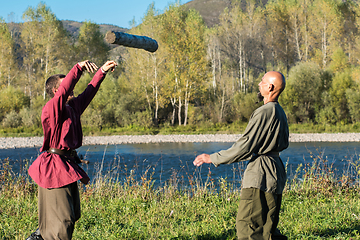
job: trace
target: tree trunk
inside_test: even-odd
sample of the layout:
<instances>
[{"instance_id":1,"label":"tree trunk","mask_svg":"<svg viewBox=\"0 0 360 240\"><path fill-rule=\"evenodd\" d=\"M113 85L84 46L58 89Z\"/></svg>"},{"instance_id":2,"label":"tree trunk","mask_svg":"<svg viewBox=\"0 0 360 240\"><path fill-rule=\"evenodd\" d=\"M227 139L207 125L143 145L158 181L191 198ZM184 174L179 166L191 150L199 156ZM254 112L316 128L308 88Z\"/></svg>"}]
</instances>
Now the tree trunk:
<instances>
[{"instance_id":1,"label":"tree trunk","mask_svg":"<svg viewBox=\"0 0 360 240\"><path fill-rule=\"evenodd\" d=\"M224 121L223 120L224 113L225 103L225 90L223 87L222 92L221 104L220 115L220 122Z\"/></svg>"},{"instance_id":2,"label":"tree trunk","mask_svg":"<svg viewBox=\"0 0 360 240\"><path fill-rule=\"evenodd\" d=\"M220 51L218 51L218 58L219 74L219 81L222 82L221 87L222 95L221 106L219 119L221 123L223 120L224 112L225 100L225 96L226 86L224 81L222 77L222 71L221 64Z\"/></svg>"},{"instance_id":3,"label":"tree trunk","mask_svg":"<svg viewBox=\"0 0 360 240\"><path fill-rule=\"evenodd\" d=\"M189 81L187 81L186 86L185 98L184 103L185 104L184 109L184 126L188 125L187 124L188 112L188 108L190 99L191 89L191 85L189 88Z\"/></svg>"},{"instance_id":4,"label":"tree trunk","mask_svg":"<svg viewBox=\"0 0 360 240\"><path fill-rule=\"evenodd\" d=\"M152 110L151 103L147 89L145 82L147 82L143 80L142 82L146 98L148 105L149 111L150 111Z\"/></svg>"},{"instance_id":5,"label":"tree trunk","mask_svg":"<svg viewBox=\"0 0 360 240\"><path fill-rule=\"evenodd\" d=\"M240 91L243 91L243 72L242 61L243 63L242 54L242 43L240 39L239 44L239 69L240 85Z\"/></svg>"},{"instance_id":6,"label":"tree trunk","mask_svg":"<svg viewBox=\"0 0 360 240\"><path fill-rule=\"evenodd\" d=\"M184 126L188 125L187 124L188 110L188 106L189 104L187 100L185 98L185 104L184 119Z\"/></svg>"},{"instance_id":7,"label":"tree trunk","mask_svg":"<svg viewBox=\"0 0 360 240\"><path fill-rule=\"evenodd\" d=\"M302 59L302 54L300 48L299 30L298 21L298 17L297 15L294 19L294 23L295 35L296 48L298 55L298 60L301 61Z\"/></svg>"},{"instance_id":8,"label":"tree trunk","mask_svg":"<svg viewBox=\"0 0 360 240\"><path fill-rule=\"evenodd\" d=\"M308 48L309 50L308 41L308 34L307 15L305 15L305 21L304 19L305 25L305 34L304 32L305 36L305 57L304 61L307 61L308 59Z\"/></svg>"},{"instance_id":9,"label":"tree trunk","mask_svg":"<svg viewBox=\"0 0 360 240\"><path fill-rule=\"evenodd\" d=\"M323 29L323 34L322 38L323 46L322 51L323 49L323 68L327 67L326 66L327 60L327 37L326 32L327 24L325 21Z\"/></svg>"},{"instance_id":10,"label":"tree trunk","mask_svg":"<svg viewBox=\"0 0 360 240\"><path fill-rule=\"evenodd\" d=\"M176 106L176 98L171 98L171 100L170 98L173 109L172 114L171 125L174 126L175 120Z\"/></svg>"},{"instance_id":11,"label":"tree trunk","mask_svg":"<svg viewBox=\"0 0 360 240\"><path fill-rule=\"evenodd\" d=\"M156 57L154 57L154 80L153 85L155 88L155 105L154 122L155 126L158 126L158 112L159 106L158 91L157 72Z\"/></svg>"},{"instance_id":12,"label":"tree trunk","mask_svg":"<svg viewBox=\"0 0 360 240\"><path fill-rule=\"evenodd\" d=\"M182 108L181 96L179 96L178 112L178 121L180 127L182 124L181 110Z\"/></svg>"},{"instance_id":13,"label":"tree trunk","mask_svg":"<svg viewBox=\"0 0 360 240\"><path fill-rule=\"evenodd\" d=\"M154 122L155 126L158 126L158 111L159 107L158 94L158 86L156 86L155 89L155 107Z\"/></svg>"}]
</instances>

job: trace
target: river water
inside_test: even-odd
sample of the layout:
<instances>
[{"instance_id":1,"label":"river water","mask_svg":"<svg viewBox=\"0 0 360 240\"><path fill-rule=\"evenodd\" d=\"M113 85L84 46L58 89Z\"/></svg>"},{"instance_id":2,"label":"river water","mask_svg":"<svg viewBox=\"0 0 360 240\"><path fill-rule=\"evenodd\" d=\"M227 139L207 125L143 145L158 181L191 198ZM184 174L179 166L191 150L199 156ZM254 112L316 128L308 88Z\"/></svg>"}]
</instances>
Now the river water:
<instances>
[{"instance_id":1,"label":"river water","mask_svg":"<svg viewBox=\"0 0 360 240\"><path fill-rule=\"evenodd\" d=\"M235 186L240 186L241 178L247 162L243 162L227 165L222 165L216 168L212 165L204 165L200 167L193 166L192 162L197 155L203 153L212 153L220 150L229 148L233 143L150 143L142 144L98 145L81 146L78 150L79 155L83 155L84 159L91 161L88 165L81 164L85 171L86 170L93 182L104 177L113 181L126 181L132 179L136 181L147 180L151 179L155 186L163 185L168 183L186 186L192 181L196 180L197 182L204 183L211 181L216 184L222 178L235 184ZM345 175L354 177L358 176L356 172L356 166L359 166L360 143L356 142L303 142L301 143L290 143L289 148L283 151L280 156L286 166L289 178L294 177L297 169L302 173L316 162L321 169L325 171L333 171L338 175ZM19 148L15 149L0 149L0 161L3 162L8 159L15 175L20 174L26 175L28 166L34 161L39 154L39 148Z\"/></svg>"}]
</instances>

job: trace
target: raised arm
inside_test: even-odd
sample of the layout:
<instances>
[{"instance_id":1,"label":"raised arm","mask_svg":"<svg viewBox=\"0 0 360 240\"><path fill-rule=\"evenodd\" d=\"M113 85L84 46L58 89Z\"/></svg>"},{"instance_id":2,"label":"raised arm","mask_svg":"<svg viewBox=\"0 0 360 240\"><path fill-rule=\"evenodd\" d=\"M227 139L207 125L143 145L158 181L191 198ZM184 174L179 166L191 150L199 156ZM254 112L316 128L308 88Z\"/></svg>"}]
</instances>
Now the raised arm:
<instances>
[{"instance_id":1,"label":"raised arm","mask_svg":"<svg viewBox=\"0 0 360 240\"><path fill-rule=\"evenodd\" d=\"M114 71L114 70L117 65L118 64L114 61L107 61L95 74L92 80L88 85L87 87L78 97L74 99L74 103L73 107L78 110L81 115L83 112L90 103L96 94L102 82L106 75L106 74L109 70ZM85 61L78 64L83 64L84 68L91 71L98 68L95 64L91 63Z\"/></svg>"}]
</instances>

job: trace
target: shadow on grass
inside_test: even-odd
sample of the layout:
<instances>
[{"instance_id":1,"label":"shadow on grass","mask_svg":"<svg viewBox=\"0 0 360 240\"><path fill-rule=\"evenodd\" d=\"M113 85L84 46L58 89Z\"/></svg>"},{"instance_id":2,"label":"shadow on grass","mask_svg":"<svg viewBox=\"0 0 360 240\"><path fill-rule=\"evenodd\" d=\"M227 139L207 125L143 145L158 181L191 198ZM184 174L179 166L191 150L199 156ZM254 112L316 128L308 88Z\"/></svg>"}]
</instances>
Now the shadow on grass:
<instances>
[{"instance_id":1,"label":"shadow on grass","mask_svg":"<svg viewBox=\"0 0 360 240\"><path fill-rule=\"evenodd\" d=\"M236 236L236 229L227 229L229 230L224 230L222 233L218 234L206 234L202 235L194 236L185 235L174 238L171 238L171 240L188 240L192 239L203 240L233 240L237 239Z\"/></svg>"},{"instance_id":2,"label":"shadow on grass","mask_svg":"<svg viewBox=\"0 0 360 240\"><path fill-rule=\"evenodd\" d=\"M353 239L351 237L359 237L360 235L360 222L358 221L352 221L351 224L353 227L333 228L326 229L321 231L308 232L307 234L310 236L319 236L323 238L330 238L337 237L340 235L345 235L348 237L350 237L349 239Z\"/></svg>"}]
</instances>

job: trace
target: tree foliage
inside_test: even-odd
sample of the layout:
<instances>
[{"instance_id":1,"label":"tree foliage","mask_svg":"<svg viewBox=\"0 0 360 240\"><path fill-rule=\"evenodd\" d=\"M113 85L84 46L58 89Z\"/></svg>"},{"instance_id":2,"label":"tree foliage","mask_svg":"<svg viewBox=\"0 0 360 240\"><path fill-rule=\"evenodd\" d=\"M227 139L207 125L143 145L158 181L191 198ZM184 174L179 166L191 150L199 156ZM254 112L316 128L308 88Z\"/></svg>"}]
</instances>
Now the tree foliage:
<instances>
[{"instance_id":1,"label":"tree foliage","mask_svg":"<svg viewBox=\"0 0 360 240\"><path fill-rule=\"evenodd\" d=\"M90 59L96 63L102 63L106 61L108 56L108 52L110 49L108 45L104 41L104 35L100 32L100 28L97 24L87 21L85 21L80 28L79 35L77 41L75 45L77 54L76 61L81 61L84 59Z\"/></svg>"},{"instance_id":2,"label":"tree foliage","mask_svg":"<svg viewBox=\"0 0 360 240\"><path fill-rule=\"evenodd\" d=\"M359 102L360 71L359 65L360 53L360 7L355 1L325 0L279 0L269 1L265 4L257 0L241 1L233 0L231 6L220 15L220 24L208 29L198 12L175 3L168 6L162 11L156 9L151 3L140 24L134 25L128 33L147 36L158 40L159 48L154 54L139 49L109 46L104 41L99 25L88 21L83 22L78 36L70 36L54 13L43 3L25 10L20 34L15 37L4 20L0 20L0 90L2 94L0 101L0 120L5 119L8 126L12 121L30 127L32 122L39 126L39 119L34 116L40 113L44 102L44 83L47 77L56 73L66 73L77 62L88 59L100 66L111 57L120 63L114 74L109 72L97 95L84 114L83 124L99 128L108 127L179 125L247 121L256 104L257 84L265 73L272 70L283 72L287 82L286 89L279 99L291 122L312 122L322 124L353 123L360 121ZM94 75L85 73L75 88L75 93L80 94Z\"/></svg>"},{"instance_id":3,"label":"tree foliage","mask_svg":"<svg viewBox=\"0 0 360 240\"><path fill-rule=\"evenodd\" d=\"M322 71L320 67L315 63L311 62L300 62L290 70L289 76L286 83L286 89L283 94L281 101L284 105L286 109L287 114L291 121L302 122L306 122L310 120L314 120L317 111L318 111L321 104L321 95L324 87L322 79Z\"/></svg>"},{"instance_id":4,"label":"tree foliage","mask_svg":"<svg viewBox=\"0 0 360 240\"><path fill-rule=\"evenodd\" d=\"M14 41L4 20L0 18L0 89L5 86L15 85L14 84L14 82L16 74L16 69L17 65L15 57L15 41Z\"/></svg>"}]
</instances>

